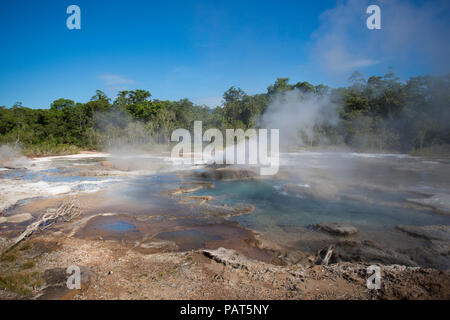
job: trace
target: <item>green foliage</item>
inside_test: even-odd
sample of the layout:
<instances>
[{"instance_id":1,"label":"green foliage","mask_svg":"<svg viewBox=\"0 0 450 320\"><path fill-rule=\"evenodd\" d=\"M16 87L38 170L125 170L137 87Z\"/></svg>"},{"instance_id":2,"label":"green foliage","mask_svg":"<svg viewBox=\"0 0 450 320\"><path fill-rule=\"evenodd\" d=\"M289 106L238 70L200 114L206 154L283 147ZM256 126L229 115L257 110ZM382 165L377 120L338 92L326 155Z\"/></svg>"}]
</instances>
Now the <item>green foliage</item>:
<instances>
[{"instance_id":1,"label":"green foliage","mask_svg":"<svg viewBox=\"0 0 450 320\"><path fill-rule=\"evenodd\" d=\"M20 144L27 155L73 153L81 149L101 148L117 138L131 144L153 142L164 144L169 141L172 130L179 128L193 129L194 120L202 120L204 129L215 127L220 129L257 127L260 119L275 96L296 89L304 95L329 96L331 101L338 104L340 121L334 125L315 124L313 138L303 137L311 147L326 142L330 144L346 144L358 150L378 150L419 151L432 146L450 144L450 76L415 76L402 83L391 71L383 76L372 76L366 80L361 73L354 72L349 79L351 86L333 89L321 84L316 86L305 81L290 84L288 78L278 78L264 93L249 95L239 88L232 87L223 94L223 104L213 109L196 105L187 99L173 101L152 99L151 92L144 90L120 91L113 102L99 89L88 103L79 103L63 98L55 100L48 109L31 109L25 107L19 102L10 108L0 107L0 143Z\"/></svg>"},{"instance_id":2,"label":"green foliage","mask_svg":"<svg viewBox=\"0 0 450 320\"><path fill-rule=\"evenodd\" d=\"M449 158L450 156L450 144L446 144L442 145L436 145L419 149L415 149L410 151L409 154L413 156L420 156L428 158L439 157L444 157Z\"/></svg>"}]
</instances>

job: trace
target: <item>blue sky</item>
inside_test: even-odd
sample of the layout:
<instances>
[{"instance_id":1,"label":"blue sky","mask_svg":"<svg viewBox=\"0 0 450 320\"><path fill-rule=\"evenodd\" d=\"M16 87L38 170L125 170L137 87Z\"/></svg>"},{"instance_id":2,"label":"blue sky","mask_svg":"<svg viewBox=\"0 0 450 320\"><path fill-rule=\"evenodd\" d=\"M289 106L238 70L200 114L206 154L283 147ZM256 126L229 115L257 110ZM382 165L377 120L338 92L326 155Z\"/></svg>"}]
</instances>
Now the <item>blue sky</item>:
<instances>
[{"instance_id":1,"label":"blue sky","mask_svg":"<svg viewBox=\"0 0 450 320\"><path fill-rule=\"evenodd\" d=\"M347 78L354 69L368 75L385 73L390 65L403 80L412 75L449 72L448 57L450 53L448 41L450 15L448 1L364 1L359 0L339 1L271 1L267 0L213 1L136 1L90 1L74 0L42 1L2 0L0 7L0 105L10 106L20 100L25 107L46 108L53 100L63 97L83 102L88 101L98 88L112 97L120 90L140 88L149 90L157 99L175 99L188 98L197 103L212 105L219 103L222 93L234 84L250 94L264 91L278 77L289 77L293 82L306 81L337 86L347 84ZM370 3L381 6L382 30L368 30L364 22L368 16L365 10ZM73 3L81 8L81 30L68 30L66 26L66 8Z\"/></svg>"}]
</instances>

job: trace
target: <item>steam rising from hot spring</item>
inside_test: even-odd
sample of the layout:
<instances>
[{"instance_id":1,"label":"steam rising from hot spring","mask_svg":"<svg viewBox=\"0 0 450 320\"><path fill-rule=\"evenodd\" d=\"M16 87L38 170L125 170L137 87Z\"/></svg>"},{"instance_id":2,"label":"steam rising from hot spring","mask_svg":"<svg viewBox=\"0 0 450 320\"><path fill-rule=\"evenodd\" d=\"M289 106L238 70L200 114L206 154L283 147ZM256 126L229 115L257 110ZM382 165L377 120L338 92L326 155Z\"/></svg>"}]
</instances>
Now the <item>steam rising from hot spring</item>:
<instances>
[{"instance_id":1,"label":"steam rising from hot spring","mask_svg":"<svg viewBox=\"0 0 450 320\"><path fill-rule=\"evenodd\" d=\"M266 111L261 118L261 127L268 128L278 128L280 131L280 146L287 147L293 147L311 145L323 145L328 143L326 138L318 133L322 129L328 125L336 125L339 120L337 109L337 102L332 99L330 95L325 95L321 96L302 92L297 89L277 94L270 103Z\"/></svg>"},{"instance_id":2,"label":"steam rising from hot spring","mask_svg":"<svg viewBox=\"0 0 450 320\"><path fill-rule=\"evenodd\" d=\"M5 167L9 167L16 168L25 167L29 164L29 160L25 157L22 155L22 151L20 147L6 144L0 146L0 168Z\"/></svg>"}]
</instances>

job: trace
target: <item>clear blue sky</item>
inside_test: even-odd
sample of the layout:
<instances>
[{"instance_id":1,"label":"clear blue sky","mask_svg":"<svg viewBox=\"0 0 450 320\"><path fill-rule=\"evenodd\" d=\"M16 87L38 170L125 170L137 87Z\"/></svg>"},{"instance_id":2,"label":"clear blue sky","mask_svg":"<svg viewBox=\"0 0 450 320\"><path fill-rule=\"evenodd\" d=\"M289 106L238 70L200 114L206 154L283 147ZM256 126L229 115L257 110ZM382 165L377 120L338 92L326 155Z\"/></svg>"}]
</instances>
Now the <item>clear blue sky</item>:
<instances>
[{"instance_id":1,"label":"clear blue sky","mask_svg":"<svg viewBox=\"0 0 450 320\"><path fill-rule=\"evenodd\" d=\"M403 78L417 74L448 71L448 44L449 7L444 0L431 5L418 1L394 1L398 7L391 7L391 1L271 1L267 0L213 1L145 1L129 0L125 1L43 0L36 1L2 0L0 6L0 105L10 106L20 100L25 107L46 108L54 100L62 97L85 102L100 88L112 97L119 90L139 88L150 90L154 98L165 99L188 98L198 103L213 105L219 102L222 93L234 84L249 93L263 92L278 77L289 77L293 82L308 81L316 84L345 85L349 74L357 69L367 75L384 73L390 65ZM367 4L379 4L382 10L382 30L368 30L365 26ZM68 30L66 26L66 7L76 3L81 9L81 30ZM411 10L411 17L400 17L400 24L396 25L402 12ZM417 22L417 14L423 14L424 18ZM420 30L419 39L415 30ZM404 27L412 22L411 28ZM441 66L434 65L437 60Z\"/></svg>"}]
</instances>

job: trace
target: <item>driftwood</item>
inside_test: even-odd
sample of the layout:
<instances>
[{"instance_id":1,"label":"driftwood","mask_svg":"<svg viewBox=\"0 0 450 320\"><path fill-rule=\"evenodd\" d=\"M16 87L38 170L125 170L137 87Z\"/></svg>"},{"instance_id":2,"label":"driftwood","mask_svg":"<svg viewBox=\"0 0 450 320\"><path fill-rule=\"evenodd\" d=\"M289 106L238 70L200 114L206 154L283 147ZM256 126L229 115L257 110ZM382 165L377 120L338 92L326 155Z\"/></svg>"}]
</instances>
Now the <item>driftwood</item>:
<instances>
[{"instance_id":1,"label":"driftwood","mask_svg":"<svg viewBox=\"0 0 450 320\"><path fill-rule=\"evenodd\" d=\"M321 263L323 265L328 265L330 259L332 255L334 249L334 245L330 245L328 248L324 258L323 259Z\"/></svg>"},{"instance_id":2,"label":"driftwood","mask_svg":"<svg viewBox=\"0 0 450 320\"><path fill-rule=\"evenodd\" d=\"M26 230L16 238L13 242L5 251L6 252L10 250L22 241L37 231L42 231L50 227L56 223L60 221L70 221L77 217L81 214L81 208L77 199L75 198L70 198L69 200L65 200L58 209L50 209L43 213L38 220L27 226Z\"/></svg>"}]
</instances>

